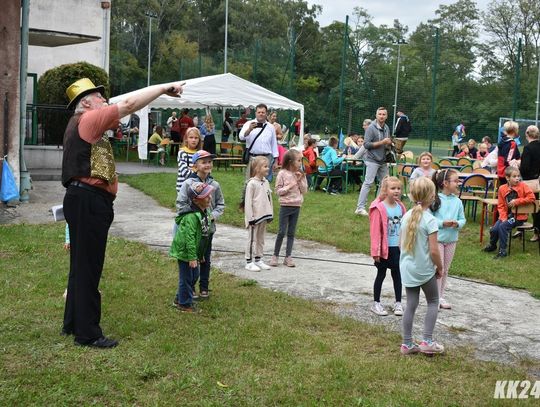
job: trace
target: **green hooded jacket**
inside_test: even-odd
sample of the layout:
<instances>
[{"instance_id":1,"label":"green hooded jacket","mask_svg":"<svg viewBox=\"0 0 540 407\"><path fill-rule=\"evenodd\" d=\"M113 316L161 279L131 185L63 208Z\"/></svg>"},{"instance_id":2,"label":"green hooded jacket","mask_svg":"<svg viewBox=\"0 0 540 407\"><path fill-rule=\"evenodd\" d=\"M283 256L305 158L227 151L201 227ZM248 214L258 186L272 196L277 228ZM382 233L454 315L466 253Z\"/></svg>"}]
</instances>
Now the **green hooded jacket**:
<instances>
[{"instance_id":1,"label":"green hooded jacket","mask_svg":"<svg viewBox=\"0 0 540 407\"><path fill-rule=\"evenodd\" d=\"M175 220L178 227L177 231L172 242L169 254L172 257L182 261L188 262L194 260L203 261L209 239L209 221L208 212L199 210L178 215Z\"/></svg>"}]
</instances>

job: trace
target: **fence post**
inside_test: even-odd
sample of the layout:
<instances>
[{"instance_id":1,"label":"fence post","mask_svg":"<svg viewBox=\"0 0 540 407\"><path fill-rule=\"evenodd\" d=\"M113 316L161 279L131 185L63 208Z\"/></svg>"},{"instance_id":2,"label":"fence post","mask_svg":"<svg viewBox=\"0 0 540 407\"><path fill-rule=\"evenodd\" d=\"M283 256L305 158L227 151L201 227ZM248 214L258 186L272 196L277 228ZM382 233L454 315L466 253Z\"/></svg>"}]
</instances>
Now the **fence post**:
<instances>
[{"instance_id":1,"label":"fence post","mask_svg":"<svg viewBox=\"0 0 540 407\"><path fill-rule=\"evenodd\" d=\"M341 123L343 104L344 82L345 69L346 61L347 48L348 44L348 25L349 17L350 16L346 15L346 20L345 24L343 45L342 54L342 59L340 81L340 94L339 99L338 122L338 133L341 128Z\"/></svg>"},{"instance_id":2,"label":"fence post","mask_svg":"<svg viewBox=\"0 0 540 407\"><path fill-rule=\"evenodd\" d=\"M518 105L518 101L520 89L520 76L521 60L522 40L520 37L518 41L518 45L517 58L515 68L515 77L514 88L512 114L512 120L515 121L516 117L516 113Z\"/></svg>"},{"instance_id":3,"label":"fence post","mask_svg":"<svg viewBox=\"0 0 540 407\"><path fill-rule=\"evenodd\" d=\"M433 137L433 128L435 113L436 94L437 80L438 60L439 48L439 28L436 26L435 37L434 58L433 62L432 71L432 85L431 104L431 108L429 124L428 130L429 132L429 147L428 151L430 152L432 151Z\"/></svg>"}]
</instances>

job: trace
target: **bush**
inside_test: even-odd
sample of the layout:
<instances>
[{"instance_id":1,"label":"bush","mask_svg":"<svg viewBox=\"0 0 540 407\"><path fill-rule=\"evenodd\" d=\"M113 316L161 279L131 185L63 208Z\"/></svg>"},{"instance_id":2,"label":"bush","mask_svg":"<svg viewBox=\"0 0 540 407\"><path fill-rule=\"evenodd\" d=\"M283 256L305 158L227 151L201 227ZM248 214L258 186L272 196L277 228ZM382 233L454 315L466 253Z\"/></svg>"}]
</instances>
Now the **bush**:
<instances>
[{"instance_id":1,"label":"bush","mask_svg":"<svg viewBox=\"0 0 540 407\"><path fill-rule=\"evenodd\" d=\"M84 62L77 62L79 63L67 64L46 71L38 80L38 99L41 104L54 106L57 108L44 109L42 115L40 115L40 123L44 133L44 140L45 144L61 145L65 129L68 121L72 113L67 111L66 107L69 101L65 92L70 85L77 80L83 78L88 78L96 85L103 85L105 88L105 97L108 97L110 90L109 79L106 71L94 65Z\"/></svg>"}]
</instances>

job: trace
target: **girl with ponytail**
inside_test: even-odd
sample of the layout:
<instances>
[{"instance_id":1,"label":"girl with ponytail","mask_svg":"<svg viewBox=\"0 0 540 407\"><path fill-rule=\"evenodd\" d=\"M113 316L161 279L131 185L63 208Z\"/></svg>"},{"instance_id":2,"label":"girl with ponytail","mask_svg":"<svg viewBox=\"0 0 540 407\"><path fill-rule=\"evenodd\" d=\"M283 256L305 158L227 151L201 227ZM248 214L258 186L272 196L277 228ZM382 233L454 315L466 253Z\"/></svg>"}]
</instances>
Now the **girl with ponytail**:
<instances>
[{"instance_id":1,"label":"girl with ponytail","mask_svg":"<svg viewBox=\"0 0 540 407\"><path fill-rule=\"evenodd\" d=\"M421 177L411 185L410 196L414 206L403 216L401 228L401 244L400 267L402 283L406 290L407 302L403 319L403 343L401 347L401 353L405 355L421 352L426 354L443 353L445 348L433 340L433 332L438 314L439 302L439 295L437 280L442 275L442 265L437 241L438 227L438 222L428 209L435 199L436 191L434 183L428 177ZM420 289L424 292L428 305L428 309L425 317L423 339L419 345L413 342L412 331L414 316L418 306Z\"/></svg>"},{"instance_id":2,"label":"girl with ponytail","mask_svg":"<svg viewBox=\"0 0 540 407\"><path fill-rule=\"evenodd\" d=\"M433 177L434 182L438 193L434 202L431 207L431 211L437 220L439 229L438 234L438 244L442 265L443 263L442 277L437 280L439 289L440 305L440 309L451 309L451 305L445 299L445 290L449 269L455 253L458 239L459 231L465 224L466 220L462 203L458 196L459 180L457 171L452 169L444 169L436 172Z\"/></svg>"}]
</instances>

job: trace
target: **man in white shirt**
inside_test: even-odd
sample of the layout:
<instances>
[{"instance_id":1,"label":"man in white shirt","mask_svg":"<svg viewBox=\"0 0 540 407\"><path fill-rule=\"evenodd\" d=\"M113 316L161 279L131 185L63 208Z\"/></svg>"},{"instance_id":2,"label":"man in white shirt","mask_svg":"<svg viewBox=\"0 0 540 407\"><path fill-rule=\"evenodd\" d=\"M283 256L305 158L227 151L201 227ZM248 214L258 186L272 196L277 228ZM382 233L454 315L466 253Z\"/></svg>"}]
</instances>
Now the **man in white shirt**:
<instances>
[{"instance_id":1,"label":"man in white shirt","mask_svg":"<svg viewBox=\"0 0 540 407\"><path fill-rule=\"evenodd\" d=\"M269 183L272 179L272 174L277 168L277 158L279 157L276 134L274 126L267 121L267 106L263 104L256 105L256 119L245 122L239 134L239 139L246 142L246 148L250 149L250 163L252 158L258 156L266 156L272 169L267 176ZM249 162L246 171L246 179L250 178L249 170L250 164Z\"/></svg>"}]
</instances>

